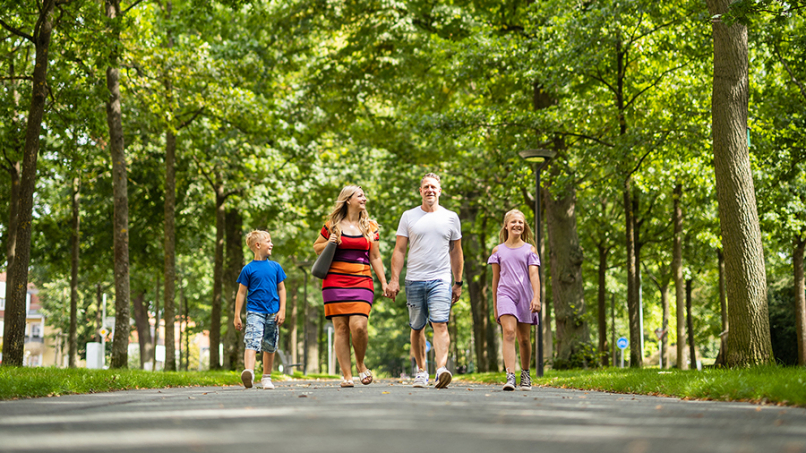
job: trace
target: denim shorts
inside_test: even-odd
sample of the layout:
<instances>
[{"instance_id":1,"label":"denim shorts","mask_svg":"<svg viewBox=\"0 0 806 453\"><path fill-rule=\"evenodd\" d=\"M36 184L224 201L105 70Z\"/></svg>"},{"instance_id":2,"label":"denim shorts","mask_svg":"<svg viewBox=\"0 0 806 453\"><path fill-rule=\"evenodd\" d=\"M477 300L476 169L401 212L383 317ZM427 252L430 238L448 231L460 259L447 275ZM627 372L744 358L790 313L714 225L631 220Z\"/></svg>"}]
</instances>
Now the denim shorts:
<instances>
[{"instance_id":1,"label":"denim shorts","mask_svg":"<svg viewBox=\"0 0 806 453\"><path fill-rule=\"evenodd\" d=\"M245 348L261 352L275 353L277 349L279 334L279 329L276 323L276 313L267 314L252 312L247 312L246 319L246 329L244 337Z\"/></svg>"},{"instance_id":2,"label":"denim shorts","mask_svg":"<svg viewBox=\"0 0 806 453\"><path fill-rule=\"evenodd\" d=\"M420 330L424 328L427 322L447 323L450 317L451 301L452 295L450 282L441 280L433 280L429 281L406 281L405 284L410 327L414 330Z\"/></svg>"}]
</instances>

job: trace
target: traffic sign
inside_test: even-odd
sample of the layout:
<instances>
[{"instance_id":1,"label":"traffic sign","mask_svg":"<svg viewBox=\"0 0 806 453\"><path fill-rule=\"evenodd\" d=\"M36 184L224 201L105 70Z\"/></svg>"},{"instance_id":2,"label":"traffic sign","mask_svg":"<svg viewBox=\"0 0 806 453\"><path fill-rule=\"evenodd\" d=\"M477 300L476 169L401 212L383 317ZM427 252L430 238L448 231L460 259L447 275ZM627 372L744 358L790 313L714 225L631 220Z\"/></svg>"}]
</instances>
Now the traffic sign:
<instances>
[{"instance_id":1,"label":"traffic sign","mask_svg":"<svg viewBox=\"0 0 806 453\"><path fill-rule=\"evenodd\" d=\"M629 342L627 338L625 337L620 337L617 341L617 347L623 350L627 348L629 344Z\"/></svg>"},{"instance_id":2,"label":"traffic sign","mask_svg":"<svg viewBox=\"0 0 806 453\"><path fill-rule=\"evenodd\" d=\"M102 328L98 330L99 335L104 336L108 335L110 332L106 327L102 327Z\"/></svg>"}]
</instances>

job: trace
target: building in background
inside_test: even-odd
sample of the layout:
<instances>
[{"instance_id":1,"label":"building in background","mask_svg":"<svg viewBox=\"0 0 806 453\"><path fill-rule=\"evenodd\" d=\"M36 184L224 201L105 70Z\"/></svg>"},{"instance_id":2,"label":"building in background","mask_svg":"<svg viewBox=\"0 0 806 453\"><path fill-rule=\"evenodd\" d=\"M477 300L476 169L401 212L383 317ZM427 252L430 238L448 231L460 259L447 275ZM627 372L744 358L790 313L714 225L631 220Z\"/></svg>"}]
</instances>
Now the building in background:
<instances>
[{"instance_id":1,"label":"building in background","mask_svg":"<svg viewBox=\"0 0 806 453\"><path fill-rule=\"evenodd\" d=\"M46 318L41 312L41 304L36 287L29 282L26 298L26 322L23 366L37 367L42 366L62 366L67 352L63 353L61 332L46 325ZM4 326L6 283L6 273L2 272L0 276L0 339L3 335ZM0 364L2 361L2 353L0 353Z\"/></svg>"}]
</instances>

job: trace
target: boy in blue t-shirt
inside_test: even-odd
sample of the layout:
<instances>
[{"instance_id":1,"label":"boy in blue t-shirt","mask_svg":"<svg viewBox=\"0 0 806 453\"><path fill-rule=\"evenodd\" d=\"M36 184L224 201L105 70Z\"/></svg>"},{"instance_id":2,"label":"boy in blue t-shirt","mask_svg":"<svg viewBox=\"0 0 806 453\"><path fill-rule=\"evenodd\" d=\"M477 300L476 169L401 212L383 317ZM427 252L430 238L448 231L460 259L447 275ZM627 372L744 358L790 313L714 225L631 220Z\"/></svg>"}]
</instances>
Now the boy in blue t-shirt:
<instances>
[{"instance_id":1,"label":"boy in blue t-shirt","mask_svg":"<svg viewBox=\"0 0 806 453\"><path fill-rule=\"evenodd\" d=\"M252 388L254 379L254 369L257 351L263 351L263 376L261 382L263 389L273 389L271 373L279 335L279 329L284 321L286 304L286 291L284 283L286 275L278 263L268 260L273 246L269 232L256 230L247 234L246 240L248 247L254 252L254 259L243 268L237 280L240 285L236 298L234 325L239 332L243 326L240 315L245 298L247 302L246 331L244 337L245 346L244 361L244 370L241 375L242 382L246 388Z\"/></svg>"}]
</instances>

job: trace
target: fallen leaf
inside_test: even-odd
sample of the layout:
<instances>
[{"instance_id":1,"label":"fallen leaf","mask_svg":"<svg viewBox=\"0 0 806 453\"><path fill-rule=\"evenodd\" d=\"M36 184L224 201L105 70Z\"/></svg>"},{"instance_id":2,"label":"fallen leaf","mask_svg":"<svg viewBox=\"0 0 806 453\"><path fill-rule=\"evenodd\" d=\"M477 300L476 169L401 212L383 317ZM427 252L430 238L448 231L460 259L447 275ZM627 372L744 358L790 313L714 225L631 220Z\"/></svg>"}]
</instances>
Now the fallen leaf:
<instances>
[{"instance_id":1,"label":"fallen leaf","mask_svg":"<svg viewBox=\"0 0 806 453\"><path fill-rule=\"evenodd\" d=\"M391 393L387 391L383 391L382 394L389 394Z\"/></svg>"}]
</instances>

